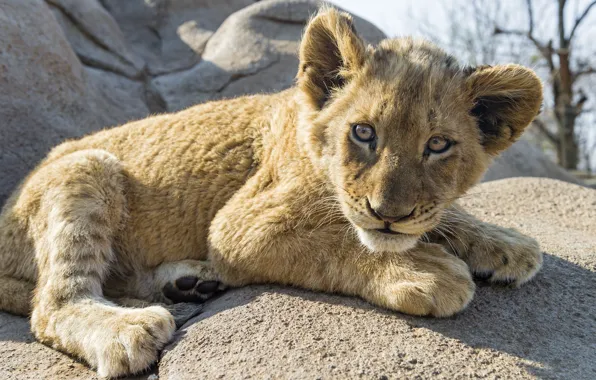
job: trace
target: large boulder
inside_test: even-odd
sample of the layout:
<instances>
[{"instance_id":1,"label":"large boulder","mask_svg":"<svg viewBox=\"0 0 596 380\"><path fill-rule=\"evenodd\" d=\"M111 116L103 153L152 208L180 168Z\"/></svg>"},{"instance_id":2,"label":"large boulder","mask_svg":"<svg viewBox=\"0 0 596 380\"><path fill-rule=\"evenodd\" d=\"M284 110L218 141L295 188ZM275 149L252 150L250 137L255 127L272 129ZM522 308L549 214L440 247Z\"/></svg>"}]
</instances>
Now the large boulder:
<instances>
[{"instance_id":1,"label":"large boulder","mask_svg":"<svg viewBox=\"0 0 596 380\"><path fill-rule=\"evenodd\" d=\"M230 291L205 305L204 312L178 331L174 342L167 347L156 371L162 380L267 378L280 379L325 378L365 378L372 379L415 378L507 378L596 379L596 344L596 293L596 190L550 179L514 178L479 185L462 201L468 209L483 220L518 229L538 239L545 254L544 267L534 280L519 289L480 286L472 303L463 313L448 319L416 318L381 309L355 298L324 294L277 286L252 286ZM70 358L31 340L26 319L0 313L0 379L92 379L96 375Z\"/></svg>"},{"instance_id":2,"label":"large boulder","mask_svg":"<svg viewBox=\"0 0 596 380\"><path fill-rule=\"evenodd\" d=\"M79 136L106 127L146 116L150 112L143 100L144 84L126 78L113 72L101 71L83 65L71 47L48 5L42 0L0 0L0 104L0 205L15 186L52 147L65 139Z\"/></svg>"},{"instance_id":3,"label":"large boulder","mask_svg":"<svg viewBox=\"0 0 596 380\"><path fill-rule=\"evenodd\" d=\"M264 1L245 8L228 17L207 42L202 53L202 61L188 70L160 76L153 80L154 85L163 97L168 109L173 111L185 108L198 102L236 96L240 94L270 92L280 91L289 87L293 84L298 65L297 54L299 41L304 27L309 18L317 11L321 3L307 0L292 0L288 1ZM361 35L369 42L376 43L385 37L381 31L366 21L356 18L355 25Z\"/></svg>"}]
</instances>

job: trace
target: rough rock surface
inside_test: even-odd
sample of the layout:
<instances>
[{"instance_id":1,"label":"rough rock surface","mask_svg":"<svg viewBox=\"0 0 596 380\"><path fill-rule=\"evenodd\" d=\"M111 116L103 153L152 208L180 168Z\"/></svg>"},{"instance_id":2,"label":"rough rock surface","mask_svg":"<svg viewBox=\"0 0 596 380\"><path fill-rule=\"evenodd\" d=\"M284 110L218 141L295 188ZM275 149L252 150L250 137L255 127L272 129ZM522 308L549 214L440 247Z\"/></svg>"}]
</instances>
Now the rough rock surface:
<instances>
[{"instance_id":1,"label":"rough rock surface","mask_svg":"<svg viewBox=\"0 0 596 380\"><path fill-rule=\"evenodd\" d=\"M515 178L480 184L462 201L473 213L484 220L520 230L538 239L545 253L544 267L535 280L519 289L480 286L471 305L461 315L446 319L415 318L377 308L358 299L274 286L255 286L230 291L207 304L204 312L179 331L175 342L165 349L157 371L161 380L267 378L277 379L330 378L392 379L397 378L509 378L596 379L596 292L596 190L549 179ZM26 320L0 312L0 379L57 379L94 378L93 373L68 357L32 341Z\"/></svg>"}]
</instances>

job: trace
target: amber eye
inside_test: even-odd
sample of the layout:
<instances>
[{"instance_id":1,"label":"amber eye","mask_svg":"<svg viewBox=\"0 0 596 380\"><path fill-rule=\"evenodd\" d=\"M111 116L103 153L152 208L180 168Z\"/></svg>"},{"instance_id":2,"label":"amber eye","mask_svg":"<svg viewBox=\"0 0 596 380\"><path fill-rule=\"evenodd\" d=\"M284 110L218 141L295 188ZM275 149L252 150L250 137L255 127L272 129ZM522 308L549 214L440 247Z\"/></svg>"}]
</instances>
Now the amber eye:
<instances>
[{"instance_id":1,"label":"amber eye","mask_svg":"<svg viewBox=\"0 0 596 380\"><path fill-rule=\"evenodd\" d=\"M367 143L372 142L376 136L374 128L372 126L365 124L354 124L352 128L352 132L353 136L356 140L360 142Z\"/></svg>"},{"instance_id":2,"label":"amber eye","mask_svg":"<svg viewBox=\"0 0 596 380\"><path fill-rule=\"evenodd\" d=\"M427 149L428 153L440 154L446 152L451 147L452 143L451 141L443 137L439 136L434 136L428 140L427 145Z\"/></svg>"}]
</instances>

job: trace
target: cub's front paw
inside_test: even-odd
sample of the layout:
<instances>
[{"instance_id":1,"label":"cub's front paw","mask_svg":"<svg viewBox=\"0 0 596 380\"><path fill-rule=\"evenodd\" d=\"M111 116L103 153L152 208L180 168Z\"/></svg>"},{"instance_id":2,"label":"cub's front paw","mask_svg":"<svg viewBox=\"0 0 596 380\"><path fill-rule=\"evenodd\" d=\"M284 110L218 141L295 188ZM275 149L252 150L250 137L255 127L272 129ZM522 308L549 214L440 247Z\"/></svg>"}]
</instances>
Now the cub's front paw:
<instances>
[{"instance_id":1,"label":"cub's front paw","mask_svg":"<svg viewBox=\"0 0 596 380\"><path fill-rule=\"evenodd\" d=\"M535 240L514 230L487 224L483 230L485 234L478 239L469 243L467 249L466 260L475 277L494 283L510 285L517 287L533 278L542 266L543 258L539 245Z\"/></svg>"},{"instance_id":2,"label":"cub's front paw","mask_svg":"<svg viewBox=\"0 0 596 380\"><path fill-rule=\"evenodd\" d=\"M129 309L121 313L117 313L104 322L105 327L98 331L98 335L92 337L89 345L95 352L90 362L95 365L100 376L110 378L138 373L146 369L157 360L159 352L171 338L175 330L174 318L167 310L159 306L153 306L141 309Z\"/></svg>"},{"instance_id":3,"label":"cub's front paw","mask_svg":"<svg viewBox=\"0 0 596 380\"><path fill-rule=\"evenodd\" d=\"M440 255L433 257L415 257L414 267L403 273L401 280L383 287L381 305L407 314L424 316L447 317L462 311L472 300L475 290L475 286L469 270L465 262L453 256L441 251Z\"/></svg>"}]
</instances>

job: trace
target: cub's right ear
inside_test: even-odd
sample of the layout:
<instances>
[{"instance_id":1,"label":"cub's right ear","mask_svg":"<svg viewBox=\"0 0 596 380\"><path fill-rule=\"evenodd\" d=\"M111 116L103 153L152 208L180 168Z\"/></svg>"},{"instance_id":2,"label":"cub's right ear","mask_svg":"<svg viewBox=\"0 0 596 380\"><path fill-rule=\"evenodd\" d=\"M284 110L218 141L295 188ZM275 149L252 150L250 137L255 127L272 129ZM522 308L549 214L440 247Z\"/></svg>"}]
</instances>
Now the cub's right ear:
<instances>
[{"instance_id":1,"label":"cub's right ear","mask_svg":"<svg viewBox=\"0 0 596 380\"><path fill-rule=\"evenodd\" d=\"M321 109L329 99L333 90L342 87L352 74L363 65L365 56L365 45L356 32L350 15L332 8L327 8L320 11L307 25L300 47L300 65L297 77L299 86L314 109Z\"/></svg>"}]
</instances>

